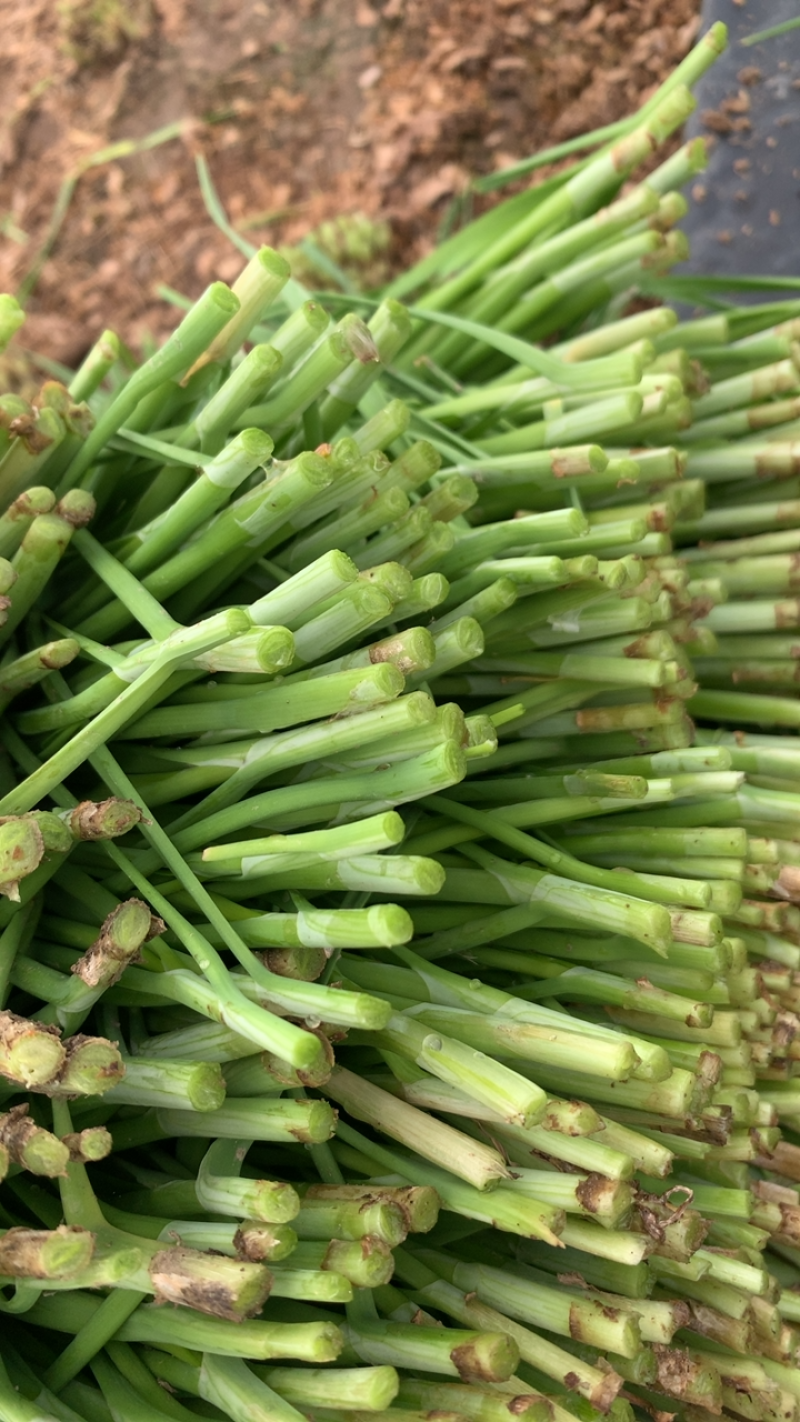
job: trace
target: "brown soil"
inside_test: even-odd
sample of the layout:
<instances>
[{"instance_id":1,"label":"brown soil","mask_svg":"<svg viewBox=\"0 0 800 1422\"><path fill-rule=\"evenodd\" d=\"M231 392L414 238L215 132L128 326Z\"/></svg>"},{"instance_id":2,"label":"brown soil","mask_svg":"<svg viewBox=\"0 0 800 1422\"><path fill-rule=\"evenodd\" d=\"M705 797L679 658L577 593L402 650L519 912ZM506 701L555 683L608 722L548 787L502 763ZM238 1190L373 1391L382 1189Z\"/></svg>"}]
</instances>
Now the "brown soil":
<instances>
[{"instance_id":1,"label":"brown soil","mask_svg":"<svg viewBox=\"0 0 800 1422\"><path fill-rule=\"evenodd\" d=\"M403 265L429 248L451 200L472 178L631 111L684 55L696 35L698 0L462 0L145 0L0 0L3 38L0 62L0 290L16 290L42 247L62 180L108 144L146 136L165 125L183 120L181 135L147 152L103 162L83 173L30 301L24 344L73 365L104 326L111 325L135 345L162 333L175 319L155 293L160 282L195 296L211 278L233 279L243 260L208 218L198 187L193 154L203 152L233 225L252 242L292 243L332 215L361 212L392 225L392 262Z\"/></svg>"}]
</instances>

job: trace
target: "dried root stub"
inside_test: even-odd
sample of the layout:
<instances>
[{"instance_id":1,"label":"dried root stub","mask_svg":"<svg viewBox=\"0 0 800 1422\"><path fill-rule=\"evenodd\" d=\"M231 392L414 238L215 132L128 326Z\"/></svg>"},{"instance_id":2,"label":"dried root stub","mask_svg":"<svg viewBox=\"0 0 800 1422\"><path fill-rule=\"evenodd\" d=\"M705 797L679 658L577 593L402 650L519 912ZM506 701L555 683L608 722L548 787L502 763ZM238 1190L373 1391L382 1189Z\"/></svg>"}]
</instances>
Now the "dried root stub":
<instances>
[{"instance_id":1,"label":"dried root stub","mask_svg":"<svg viewBox=\"0 0 800 1422\"><path fill-rule=\"evenodd\" d=\"M60 1226L52 1231L13 1227L0 1236L0 1274L13 1278L64 1279L83 1271L90 1264L94 1250L94 1235L89 1231L78 1227Z\"/></svg>"},{"instance_id":2,"label":"dried root stub","mask_svg":"<svg viewBox=\"0 0 800 1422\"><path fill-rule=\"evenodd\" d=\"M70 812L67 822L74 837L80 840L90 840L113 839L125 834L142 820L142 813L134 802L114 797L98 803L83 801Z\"/></svg>"},{"instance_id":3,"label":"dried root stub","mask_svg":"<svg viewBox=\"0 0 800 1422\"><path fill-rule=\"evenodd\" d=\"M288 1224L278 1223L268 1223L256 1220L244 1220L233 1235L233 1246L237 1258L256 1263L263 1263L267 1261L280 1261L293 1252L297 1244L297 1235Z\"/></svg>"},{"instance_id":4,"label":"dried root stub","mask_svg":"<svg viewBox=\"0 0 800 1422\"><path fill-rule=\"evenodd\" d=\"M60 1139L68 1151L70 1162L90 1163L105 1159L111 1152L113 1144L111 1133L103 1126L97 1126L66 1134Z\"/></svg>"},{"instance_id":5,"label":"dried root stub","mask_svg":"<svg viewBox=\"0 0 800 1422\"><path fill-rule=\"evenodd\" d=\"M74 839L67 825L55 812L43 810L34 810L22 817L26 820L34 822L38 827L42 835L45 855L68 853L74 843Z\"/></svg>"},{"instance_id":6,"label":"dried root stub","mask_svg":"<svg viewBox=\"0 0 800 1422\"><path fill-rule=\"evenodd\" d=\"M0 1074L16 1084L30 1088L40 1087L57 1076L65 1062L66 1052L57 1027L33 1022L4 1009L0 1014Z\"/></svg>"},{"instance_id":7,"label":"dried root stub","mask_svg":"<svg viewBox=\"0 0 800 1422\"><path fill-rule=\"evenodd\" d=\"M267 968L275 974L303 981L316 981L320 976L328 960L328 955L323 947L290 946L271 948L259 955Z\"/></svg>"},{"instance_id":8,"label":"dried root stub","mask_svg":"<svg viewBox=\"0 0 800 1422\"><path fill-rule=\"evenodd\" d=\"M84 800L71 811L60 813L44 810L35 810L20 816L0 817L0 893L15 901L19 900L19 882L36 869L45 854L66 854L77 840L86 841L112 839L125 834L142 820L141 810L131 801L113 797L98 803Z\"/></svg>"},{"instance_id":9,"label":"dried root stub","mask_svg":"<svg viewBox=\"0 0 800 1422\"><path fill-rule=\"evenodd\" d=\"M269 1295L272 1279L270 1271L263 1265L200 1252L188 1248L176 1247L159 1251L151 1260L149 1270L157 1303L170 1303L183 1305L218 1318L239 1322L258 1313Z\"/></svg>"},{"instance_id":10,"label":"dried root stub","mask_svg":"<svg viewBox=\"0 0 800 1422\"><path fill-rule=\"evenodd\" d=\"M281 1085L289 1087L315 1087L325 1084L328 1080L334 1065L334 1053L329 1036L320 1028L308 1029L317 1039L322 1049L319 1060L309 1068L295 1068L288 1062L269 1052L262 1053L259 1059L263 1069ZM234 1087L230 1086L230 1092L234 1095Z\"/></svg>"},{"instance_id":11,"label":"dried root stub","mask_svg":"<svg viewBox=\"0 0 800 1422\"><path fill-rule=\"evenodd\" d=\"M125 1067L117 1045L101 1037L77 1034L64 1042L66 1054L64 1064L56 1079L41 1088L47 1095L70 1096L102 1095L123 1078Z\"/></svg>"},{"instance_id":12,"label":"dried root stub","mask_svg":"<svg viewBox=\"0 0 800 1422\"><path fill-rule=\"evenodd\" d=\"M8 1011L1 1011L0 1016L0 1074L16 1084L45 1095L64 1096L102 1095L124 1076L124 1065L117 1045L101 1037L76 1034L62 1042L58 1027L28 1020Z\"/></svg>"},{"instance_id":13,"label":"dried root stub","mask_svg":"<svg viewBox=\"0 0 800 1422\"><path fill-rule=\"evenodd\" d=\"M35 820L28 818L9 817L0 823L0 894L19 902L19 882L35 870L41 861L45 847L43 835Z\"/></svg>"},{"instance_id":14,"label":"dried root stub","mask_svg":"<svg viewBox=\"0 0 800 1422\"><path fill-rule=\"evenodd\" d=\"M40 1176L56 1177L64 1174L70 1157L70 1150L67 1144L50 1132L36 1124L28 1115L28 1103L22 1103L0 1117L0 1146L7 1154L9 1162Z\"/></svg>"},{"instance_id":15,"label":"dried root stub","mask_svg":"<svg viewBox=\"0 0 800 1422\"><path fill-rule=\"evenodd\" d=\"M116 983L127 964L135 960L142 944L163 932L166 925L152 914L148 906L138 899L132 899L120 904L106 918L101 927L98 937L82 957L72 965L71 971L89 987L102 990Z\"/></svg>"}]
</instances>

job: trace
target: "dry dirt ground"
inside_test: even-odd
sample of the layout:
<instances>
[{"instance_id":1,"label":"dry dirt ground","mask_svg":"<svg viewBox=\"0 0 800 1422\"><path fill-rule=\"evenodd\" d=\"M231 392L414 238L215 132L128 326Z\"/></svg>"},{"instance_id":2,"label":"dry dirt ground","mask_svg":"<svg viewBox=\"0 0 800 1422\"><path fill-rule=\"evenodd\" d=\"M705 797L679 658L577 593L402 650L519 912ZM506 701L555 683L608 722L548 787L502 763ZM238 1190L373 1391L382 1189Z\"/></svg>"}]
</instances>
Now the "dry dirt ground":
<instances>
[{"instance_id":1,"label":"dry dirt ground","mask_svg":"<svg viewBox=\"0 0 800 1422\"><path fill-rule=\"evenodd\" d=\"M194 155L202 151L233 224L251 242L292 243L336 214L361 212L388 222L392 236L388 258L396 268L429 250L448 205L472 178L630 112L687 51L697 32L697 0L268 0L0 0L0 290L17 291L45 240L62 181L105 146L179 123L179 135L149 151L103 162L83 172L28 304L25 344L73 365L103 327L111 325L134 344L161 334L175 319L155 294L160 282L195 296L211 278L233 279L243 260L209 219L198 188Z\"/></svg>"}]
</instances>

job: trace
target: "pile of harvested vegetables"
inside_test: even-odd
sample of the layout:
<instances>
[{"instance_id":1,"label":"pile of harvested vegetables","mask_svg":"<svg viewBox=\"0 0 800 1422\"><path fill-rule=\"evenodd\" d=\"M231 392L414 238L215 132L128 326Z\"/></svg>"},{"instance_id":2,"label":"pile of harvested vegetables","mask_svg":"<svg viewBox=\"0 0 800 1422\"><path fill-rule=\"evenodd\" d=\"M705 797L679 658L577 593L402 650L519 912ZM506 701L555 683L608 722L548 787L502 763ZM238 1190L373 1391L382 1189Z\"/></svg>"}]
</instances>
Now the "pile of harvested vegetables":
<instances>
[{"instance_id":1,"label":"pile of harvested vegetables","mask_svg":"<svg viewBox=\"0 0 800 1422\"><path fill-rule=\"evenodd\" d=\"M509 1422L632 1422L633 1418L791 1422L800 1415L800 708L795 692L800 652L800 302L786 300L680 320L669 306L630 300L685 256L680 189L705 161L699 140L631 179L691 111L690 85L725 43L716 26L638 116L580 161L481 216L378 299L308 298L273 251L259 250L233 285L212 284L162 347L137 367L108 331L75 374L47 380L35 404L0 396L0 686L4 747L0 771L0 1302L2 1422L189 1422L200 1416L243 1422ZM0 335L9 340L23 314L0 297Z\"/></svg>"}]
</instances>

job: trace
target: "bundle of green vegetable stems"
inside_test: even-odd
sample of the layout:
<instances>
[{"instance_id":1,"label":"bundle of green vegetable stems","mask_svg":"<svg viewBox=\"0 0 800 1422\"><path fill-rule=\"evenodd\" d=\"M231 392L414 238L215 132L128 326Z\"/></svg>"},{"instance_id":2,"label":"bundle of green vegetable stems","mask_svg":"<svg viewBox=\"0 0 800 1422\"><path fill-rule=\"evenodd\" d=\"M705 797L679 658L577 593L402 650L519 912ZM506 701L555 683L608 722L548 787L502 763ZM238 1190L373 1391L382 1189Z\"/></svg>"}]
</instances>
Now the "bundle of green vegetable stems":
<instances>
[{"instance_id":1,"label":"bundle of green vegetable stems","mask_svg":"<svg viewBox=\"0 0 800 1422\"><path fill-rule=\"evenodd\" d=\"M256 251L232 288L216 282L186 312L168 342L135 369L107 330L75 373L54 369L34 402L0 395L0 795L0 1417L5 1422L153 1422L210 1417L242 1422L456 1422L740 1419L791 1422L800 1417L800 717L800 300L790 298L683 319L657 299L685 251L682 187L705 162L702 140L658 154L692 109L690 86L725 44L715 26L635 118L583 140L583 157L475 219L377 298L307 294L271 249ZM14 298L1 297L0 347L23 320Z\"/></svg>"}]
</instances>

